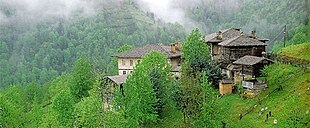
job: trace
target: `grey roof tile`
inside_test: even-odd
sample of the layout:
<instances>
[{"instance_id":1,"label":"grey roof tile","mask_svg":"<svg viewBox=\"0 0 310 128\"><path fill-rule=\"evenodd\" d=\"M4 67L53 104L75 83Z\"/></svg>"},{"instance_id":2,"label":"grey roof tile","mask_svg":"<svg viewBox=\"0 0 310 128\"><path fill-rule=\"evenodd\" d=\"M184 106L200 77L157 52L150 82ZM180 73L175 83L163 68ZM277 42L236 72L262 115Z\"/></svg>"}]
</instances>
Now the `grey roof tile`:
<instances>
[{"instance_id":1,"label":"grey roof tile","mask_svg":"<svg viewBox=\"0 0 310 128\"><path fill-rule=\"evenodd\" d=\"M153 51L157 51L162 53L168 57L166 58L180 57L182 53L182 52L178 50L174 53L171 51L171 47L169 46L165 46L161 44L150 44L148 45L144 45L146 46L136 48L131 50L120 53L115 54L113 55L114 57L123 58L140 58Z\"/></svg>"}]
</instances>

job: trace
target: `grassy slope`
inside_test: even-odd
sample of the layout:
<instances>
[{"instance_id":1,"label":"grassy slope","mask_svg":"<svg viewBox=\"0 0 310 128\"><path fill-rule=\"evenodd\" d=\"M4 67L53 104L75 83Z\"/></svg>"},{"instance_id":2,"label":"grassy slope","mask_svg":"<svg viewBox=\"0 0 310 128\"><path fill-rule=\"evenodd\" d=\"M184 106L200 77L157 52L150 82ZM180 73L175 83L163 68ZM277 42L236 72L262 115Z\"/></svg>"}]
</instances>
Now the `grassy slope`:
<instances>
[{"instance_id":1,"label":"grassy slope","mask_svg":"<svg viewBox=\"0 0 310 128\"><path fill-rule=\"evenodd\" d=\"M296 122L297 119L301 122L310 122L310 111L308 115L306 112L310 110L310 90L307 89L310 88L310 70L301 69L301 68L290 65L280 64L275 64L269 67L273 72L268 75L273 75L277 78L270 84L268 84L268 88L253 99L245 99L241 98L238 94L234 94L226 95L218 100L220 115L225 118L224 120L227 124L228 127L242 127L250 128L273 127L292 127L292 123ZM165 118L159 121L157 125L152 125L152 127L183 127L183 117L181 112L172 107L170 107L165 110ZM306 44L302 44L295 46L291 46L284 49L282 54L291 56L293 58L304 58L310 56L308 51L310 42ZM246 115L239 121L239 114L245 112L249 108L257 103L257 107L253 111ZM268 107L268 110L264 112L261 116L258 116L259 109ZM265 121L267 112L272 111L272 117L267 121ZM276 91L271 94L269 93L277 89L281 84L284 90ZM268 95L270 96L258 105L259 100ZM274 119L277 119L278 123L277 125L272 124ZM297 124L293 127L301 127L300 124ZM310 127L310 123L308 123L306 127Z\"/></svg>"},{"instance_id":2,"label":"grassy slope","mask_svg":"<svg viewBox=\"0 0 310 128\"><path fill-rule=\"evenodd\" d=\"M280 55L285 56L292 58L294 58L304 60L308 62L310 62L310 42L306 42L306 43L299 44L297 45L293 45L282 49L280 53Z\"/></svg>"},{"instance_id":3,"label":"grassy slope","mask_svg":"<svg viewBox=\"0 0 310 128\"><path fill-rule=\"evenodd\" d=\"M283 90L273 93L265 100L259 105L252 112L245 116L240 121L238 115L258 102L258 99L262 99L264 97L270 92L274 90L278 85L269 85L269 87L266 91L262 92L259 96L253 99L242 99L236 94L227 95L220 99L219 102L222 106L221 110L221 114L226 117L227 122L229 127L289 127L288 122L290 118L299 117L308 117L302 120L309 120L310 114L306 115L306 111L310 111L310 90L307 89L310 88L310 71L301 71L298 69L299 72L288 80L288 81L282 84ZM268 107L268 111L263 113L260 117L258 113L262 107ZM272 115L271 119L265 122L267 112L271 111ZM273 125L273 119L278 119L278 125ZM288 65L281 65L288 68L293 68Z\"/></svg>"},{"instance_id":4,"label":"grassy slope","mask_svg":"<svg viewBox=\"0 0 310 128\"><path fill-rule=\"evenodd\" d=\"M279 64L275 64L270 67L270 71L274 70L273 74L270 73L271 77L278 77L272 81L277 81L269 84L269 88L253 99L242 99L236 94L227 95L220 99L218 103L222 106L220 109L222 115L227 119L225 119L228 124L228 127L251 127L255 128L264 127L292 127L292 124L296 123L293 127L301 127L300 122L310 122L310 79L310 69L303 69L289 65ZM310 59L310 43L301 44L292 46L283 49L281 55L288 56L291 58L295 58L304 60L309 61ZM239 114L256 104L258 105L254 110L240 120L239 119ZM259 99L261 99L266 96L271 92L275 90L278 86L282 84L283 90L277 91L271 94L260 104L258 104ZM268 107L268 110L264 112L260 117L257 113L264 107ZM272 111L272 117L267 121L265 121L267 112ZM272 124L274 119L277 119L278 123L277 125ZM306 124L301 124L310 127L310 123ZM306 114L308 110L309 114ZM279 79L282 77L284 79Z\"/></svg>"}]
</instances>

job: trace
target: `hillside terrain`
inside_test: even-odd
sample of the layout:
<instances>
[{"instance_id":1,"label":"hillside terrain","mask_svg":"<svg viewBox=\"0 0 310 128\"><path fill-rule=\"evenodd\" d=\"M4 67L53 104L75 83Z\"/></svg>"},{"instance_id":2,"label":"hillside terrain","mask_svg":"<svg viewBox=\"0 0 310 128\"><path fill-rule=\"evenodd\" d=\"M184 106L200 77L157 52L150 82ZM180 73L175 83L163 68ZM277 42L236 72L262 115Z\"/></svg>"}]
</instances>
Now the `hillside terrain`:
<instances>
[{"instance_id":1,"label":"hillside terrain","mask_svg":"<svg viewBox=\"0 0 310 128\"><path fill-rule=\"evenodd\" d=\"M52 79L62 74L71 70L72 66L76 59L82 56L90 58L96 71L106 74L112 75L117 72L116 66L112 60L111 55L115 53L117 49L126 44L134 46L139 46L151 43L158 43L169 44L185 38L185 31L181 25L166 23L156 21L152 15L144 12L137 7L137 5L129 2L120 3L111 1L106 1L97 5L95 15L88 17L81 15L70 17L70 21L65 17L61 17L51 18L38 22L23 24L27 22L19 19L19 15L14 11L19 9L12 5L4 6L0 6L0 11L7 12L7 14L16 19L11 22L0 24L0 54L1 58L0 63L1 67L0 72L1 77L0 82L0 87L3 87L14 84L18 84L25 85L34 82L42 85Z\"/></svg>"},{"instance_id":2,"label":"hillside terrain","mask_svg":"<svg viewBox=\"0 0 310 128\"><path fill-rule=\"evenodd\" d=\"M295 127L309 127L310 116L309 112L310 104L310 77L310 73L309 69L305 70L300 68L289 65L281 64L275 64L266 68L268 77L268 88L260 94L254 99L243 99L239 96L237 94L227 95L219 99L220 109L221 114L225 117L228 127ZM241 119L239 115L251 109L252 106L257 106ZM271 111L272 115L266 122L266 115ZM265 109L267 107L268 109L259 114L261 109ZM278 89L279 85L283 87L282 91ZM277 124L274 124L274 120L277 120ZM266 99L262 100L264 97L268 97Z\"/></svg>"},{"instance_id":3,"label":"hillside terrain","mask_svg":"<svg viewBox=\"0 0 310 128\"><path fill-rule=\"evenodd\" d=\"M260 93L259 95L251 99L243 98L238 94L233 94L225 95L217 100L217 108L222 122L228 127L251 127L255 128L266 127L309 127L310 125L310 70L286 64L276 63L265 68L264 72L268 82L268 88ZM295 61L304 60L309 60L303 56L309 56L309 43L301 43L303 44L293 45L282 49L281 55L289 56L291 58ZM170 113L166 120L158 124L159 127L166 126L183 126L182 119L182 115L177 110L169 110L172 111L177 111ZM266 122L266 115L271 111L272 115ZM244 114L246 113L240 120L240 114ZM262 109L266 109L267 106L267 110L260 112ZM277 124L274 124L274 120L277 120ZM278 88L282 86L282 90ZM168 117L173 117L170 120Z\"/></svg>"},{"instance_id":4,"label":"hillside terrain","mask_svg":"<svg viewBox=\"0 0 310 128\"><path fill-rule=\"evenodd\" d=\"M310 47L310 43L308 42L300 44L297 45L294 45L281 49L280 54L279 54L282 58L287 60L296 61L298 63L305 64L310 63L310 53L309 55Z\"/></svg>"},{"instance_id":5,"label":"hillside terrain","mask_svg":"<svg viewBox=\"0 0 310 128\"><path fill-rule=\"evenodd\" d=\"M37 15L26 17L20 14L22 8L1 0L0 12L12 20L9 22L1 22L0 27L0 53L1 59L0 64L2 68L0 70L1 77L0 82L0 87L4 87L13 84L20 84L25 85L32 82L42 84L60 75L64 72L68 72L72 67L73 63L78 57L83 56L91 58L93 64L99 72L111 75L116 74L116 68L112 62L111 55L119 48L125 44L136 46L152 43L158 43L169 44L180 40L184 40L186 33L185 28L190 30L193 28L175 23L165 22L159 18L157 13L147 10L142 11L139 1L103 1L93 0L88 3L95 3L93 14L85 16L82 10L77 10L72 12L72 16L46 16L38 18ZM297 35L294 42L302 42L309 37L306 32L308 28L303 24L307 23L307 10L308 0L295 2L295 4L288 0L282 1L277 0L256 2L255 0L245 1L236 0L232 1L223 1L209 0L207 1L195 1L189 4L174 4L174 7L178 8L184 11L186 17L204 32L207 33L218 31L231 27L240 27L243 31L247 33L255 29L260 37L268 38L271 40L268 46L271 49L275 41L280 41L275 43L278 50L283 46L281 37L276 34L282 31L283 27L287 23L289 32L288 37L294 38L293 35ZM303 33L296 33L301 31L302 28ZM180 2L187 3L185 0ZM298 26L298 29L293 29Z\"/></svg>"},{"instance_id":6,"label":"hillside terrain","mask_svg":"<svg viewBox=\"0 0 310 128\"><path fill-rule=\"evenodd\" d=\"M21 127L35 128L40 127L106 127L110 128L131 127L161 128L197 127L213 128L228 127L258 127L310 127L310 52L310 0L293 1L289 0L198 0L191 1L185 0L166 0L173 3L169 12L165 12L172 16L176 10L178 14L175 20L161 19L160 14L165 8L158 8L157 11L151 10L139 0L80 0L64 2L58 0L52 1L58 4L49 5L49 1L39 8L29 0L17 0L13 2L0 0L0 128ZM253 30L257 30L257 37L270 38L267 49L275 59L274 63L263 68L262 75L257 79L266 79L268 87L260 92L255 98L245 98L245 89L240 85L234 90L234 94L220 95L218 87L219 80L223 78L220 67L215 63L210 54L212 49L204 40L206 34L230 28L240 28L245 34ZM179 56L182 61L179 71L182 75L177 78L170 72L172 68L166 56L159 52L153 51L142 57L143 61L137 63L132 74L127 76L126 81L122 84L110 82L109 77L118 74L118 66L117 59L112 57L113 54L148 44L161 44L168 45L177 42L182 42ZM177 47L167 47L169 50ZM288 25L285 32L284 25Z\"/></svg>"}]
</instances>

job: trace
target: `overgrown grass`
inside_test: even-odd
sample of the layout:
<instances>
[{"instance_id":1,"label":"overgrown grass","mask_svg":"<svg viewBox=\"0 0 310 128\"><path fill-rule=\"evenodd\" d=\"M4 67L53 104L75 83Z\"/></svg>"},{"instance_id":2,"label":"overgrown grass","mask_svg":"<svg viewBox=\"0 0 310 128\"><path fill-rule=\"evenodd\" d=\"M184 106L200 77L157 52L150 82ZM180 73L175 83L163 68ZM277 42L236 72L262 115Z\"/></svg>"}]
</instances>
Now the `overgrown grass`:
<instances>
[{"instance_id":1,"label":"overgrown grass","mask_svg":"<svg viewBox=\"0 0 310 128\"><path fill-rule=\"evenodd\" d=\"M304 43L295 45L292 45L282 49L280 52L280 55L289 57L299 59L304 60L308 62L310 62L310 42L308 42Z\"/></svg>"}]
</instances>

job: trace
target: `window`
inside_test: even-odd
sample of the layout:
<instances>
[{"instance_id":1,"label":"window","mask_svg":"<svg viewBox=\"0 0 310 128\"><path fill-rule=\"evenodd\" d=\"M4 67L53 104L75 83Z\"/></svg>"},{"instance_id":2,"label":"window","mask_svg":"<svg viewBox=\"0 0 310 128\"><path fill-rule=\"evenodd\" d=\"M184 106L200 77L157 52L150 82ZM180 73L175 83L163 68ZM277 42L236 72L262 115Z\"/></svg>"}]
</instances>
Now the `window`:
<instances>
[{"instance_id":1,"label":"window","mask_svg":"<svg viewBox=\"0 0 310 128\"><path fill-rule=\"evenodd\" d=\"M133 66L133 60L130 60L130 66Z\"/></svg>"},{"instance_id":2,"label":"window","mask_svg":"<svg viewBox=\"0 0 310 128\"><path fill-rule=\"evenodd\" d=\"M127 74L126 73L126 71L123 71L123 75Z\"/></svg>"},{"instance_id":3,"label":"window","mask_svg":"<svg viewBox=\"0 0 310 128\"><path fill-rule=\"evenodd\" d=\"M130 71L131 74L133 71Z\"/></svg>"},{"instance_id":4,"label":"window","mask_svg":"<svg viewBox=\"0 0 310 128\"><path fill-rule=\"evenodd\" d=\"M126 65L125 60L122 60L122 65L125 66Z\"/></svg>"},{"instance_id":5,"label":"window","mask_svg":"<svg viewBox=\"0 0 310 128\"><path fill-rule=\"evenodd\" d=\"M137 60L138 64L140 63L140 60Z\"/></svg>"}]
</instances>

